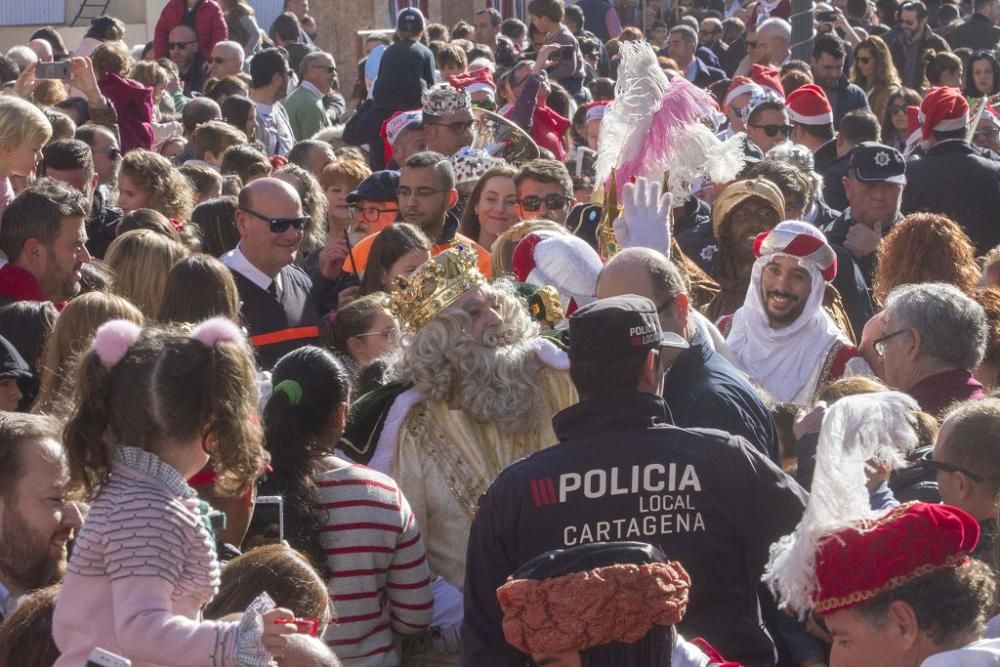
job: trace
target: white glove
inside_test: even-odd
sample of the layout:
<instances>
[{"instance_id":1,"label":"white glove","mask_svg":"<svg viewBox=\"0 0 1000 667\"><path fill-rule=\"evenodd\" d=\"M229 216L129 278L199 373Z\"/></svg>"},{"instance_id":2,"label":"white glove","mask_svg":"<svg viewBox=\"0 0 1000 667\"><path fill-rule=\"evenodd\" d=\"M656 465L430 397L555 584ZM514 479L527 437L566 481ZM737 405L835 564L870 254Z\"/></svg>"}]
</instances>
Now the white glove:
<instances>
[{"instance_id":1,"label":"white glove","mask_svg":"<svg viewBox=\"0 0 1000 667\"><path fill-rule=\"evenodd\" d=\"M661 183L641 177L634 183L629 183L624 186L622 194L623 214L613 222L613 229L622 248L643 247L662 253L669 258L670 252L670 218L672 206L672 196L669 192L663 193Z\"/></svg>"}]
</instances>

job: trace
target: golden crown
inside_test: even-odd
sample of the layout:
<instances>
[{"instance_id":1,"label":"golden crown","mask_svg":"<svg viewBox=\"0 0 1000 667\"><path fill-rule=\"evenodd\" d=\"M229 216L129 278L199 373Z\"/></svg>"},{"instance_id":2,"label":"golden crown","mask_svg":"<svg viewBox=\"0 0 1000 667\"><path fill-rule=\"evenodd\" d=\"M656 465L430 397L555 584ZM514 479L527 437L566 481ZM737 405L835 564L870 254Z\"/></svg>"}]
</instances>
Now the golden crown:
<instances>
[{"instance_id":1,"label":"golden crown","mask_svg":"<svg viewBox=\"0 0 1000 667\"><path fill-rule=\"evenodd\" d=\"M465 244L457 243L420 266L409 278L399 277L395 279L389 310L399 319L404 331L411 334L452 305L466 292L487 283L486 279L478 268L478 256L473 248Z\"/></svg>"}]
</instances>

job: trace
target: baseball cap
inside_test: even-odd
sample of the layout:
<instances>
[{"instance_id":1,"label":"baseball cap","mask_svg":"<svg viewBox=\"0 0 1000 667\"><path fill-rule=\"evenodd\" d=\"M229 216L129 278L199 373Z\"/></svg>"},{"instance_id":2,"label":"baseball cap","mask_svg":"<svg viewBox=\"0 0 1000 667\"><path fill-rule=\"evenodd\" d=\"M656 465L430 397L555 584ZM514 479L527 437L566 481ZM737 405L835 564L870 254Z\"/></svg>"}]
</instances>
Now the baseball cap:
<instances>
[{"instance_id":1,"label":"baseball cap","mask_svg":"<svg viewBox=\"0 0 1000 667\"><path fill-rule=\"evenodd\" d=\"M873 142L862 142L852 149L849 164L850 170L854 171L857 179L864 182L885 182L902 185L906 184L905 170L906 164L902 154L897 150L889 146Z\"/></svg>"},{"instance_id":2,"label":"baseball cap","mask_svg":"<svg viewBox=\"0 0 1000 667\"><path fill-rule=\"evenodd\" d=\"M425 26L425 19L419 9L413 7L409 7L401 10L397 15L396 28L401 31L409 31L416 32L424 30Z\"/></svg>"},{"instance_id":3,"label":"baseball cap","mask_svg":"<svg viewBox=\"0 0 1000 667\"><path fill-rule=\"evenodd\" d=\"M569 319L569 356L571 360L610 362L625 360L659 347L685 349L690 346L685 339L675 333L662 331L655 305L647 298L634 295L623 295L594 301L576 311Z\"/></svg>"},{"instance_id":4,"label":"baseball cap","mask_svg":"<svg viewBox=\"0 0 1000 667\"><path fill-rule=\"evenodd\" d=\"M355 190L347 195L346 200L348 204L354 204L361 200L379 202L396 201L399 181L399 172L394 170L384 170L375 172L360 183Z\"/></svg>"}]
</instances>

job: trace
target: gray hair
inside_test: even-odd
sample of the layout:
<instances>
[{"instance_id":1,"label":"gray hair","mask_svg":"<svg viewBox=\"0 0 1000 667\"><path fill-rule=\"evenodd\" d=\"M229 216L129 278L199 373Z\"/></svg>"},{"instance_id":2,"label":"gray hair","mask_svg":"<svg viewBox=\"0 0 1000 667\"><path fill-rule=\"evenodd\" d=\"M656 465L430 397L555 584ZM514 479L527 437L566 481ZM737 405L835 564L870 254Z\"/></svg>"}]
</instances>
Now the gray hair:
<instances>
[{"instance_id":1,"label":"gray hair","mask_svg":"<svg viewBox=\"0 0 1000 667\"><path fill-rule=\"evenodd\" d=\"M228 50L238 56L241 62L245 61L245 52L243 47L240 43L233 41L219 41L215 46Z\"/></svg>"},{"instance_id":2,"label":"gray hair","mask_svg":"<svg viewBox=\"0 0 1000 667\"><path fill-rule=\"evenodd\" d=\"M898 286L890 292L886 301L886 312L894 317L897 325L912 327L921 334L921 353L938 361L964 369L973 369L982 361L985 351L987 332L986 316L982 306L954 286L946 283L923 283Z\"/></svg>"},{"instance_id":3,"label":"gray hair","mask_svg":"<svg viewBox=\"0 0 1000 667\"><path fill-rule=\"evenodd\" d=\"M669 34L681 34L686 42L696 44L698 43L698 33L688 25L681 24L674 27L669 31Z\"/></svg>"},{"instance_id":4,"label":"gray hair","mask_svg":"<svg viewBox=\"0 0 1000 667\"><path fill-rule=\"evenodd\" d=\"M17 64L22 72L30 66L38 62L38 57L36 53L26 45L17 45L12 47L7 51L6 56Z\"/></svg>"},{"instance_id":5,"label":"gray hair","mask_svg":"<svg viewBox=\"0 0 1000 667\"><path fill-rule=\"evenodd\" d=\"M762 22L757 28L756 33L765 35L769 38L779 38L787 42L791 43L791 26L789 22L779 17L772 17Z\"/></svg>"},{"instance_id":6,"label":"gray hair","mask_svg":"<svg viewBox=\"0 0 1000 667\"><path fill-rule=\"evenodd\" d=\"M317 50L309 53L303 57L299 65L299 73L300 78L304 78L308 69L318 61L323 59L330 58L333 62L333 66L337 67L332 55L326 52Z\"/></svg>"}]
</instances>

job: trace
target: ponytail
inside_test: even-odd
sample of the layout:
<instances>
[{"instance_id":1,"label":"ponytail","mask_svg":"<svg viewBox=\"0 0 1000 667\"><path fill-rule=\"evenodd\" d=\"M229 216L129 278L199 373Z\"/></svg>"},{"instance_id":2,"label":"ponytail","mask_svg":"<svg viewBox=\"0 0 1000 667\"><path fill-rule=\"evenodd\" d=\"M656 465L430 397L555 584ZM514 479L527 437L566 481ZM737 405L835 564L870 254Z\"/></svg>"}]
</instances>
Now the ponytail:
<instances>
[{"instance_id":1,"label":"ponytail","mask_svg":"<svg viewBox=\"0 0 1000 667\"><path fill-rule=\"evenodd\" d=\"M216 438L216 443L209 453L218 475L217 490L224 495L236 495L261 474L266 462L262 442L262 433L256 413L256 372L251 351L237 326L224 318L213 318L197 326L189 337L175 337L166 345L155 366L152 379L152 415L168 441L180 442L202 437L204 429Z\"/></svg>"},{"instance_id":2,"label":"ponytail","mask_svg":"<svg viewBox=\"0 0 1000 667\"><path fill-rule=\"evenodd\" d=\"M94 350L90 350L82 358L77 371L79 398L77 405L65 427L63 435L72 481L83 489L87 497L92 497L106 481L111 468L112 451L105 439L110 413L109 407L110 395L113 386L112 369L105 367Z\"/></svg>"}]
</instances>

